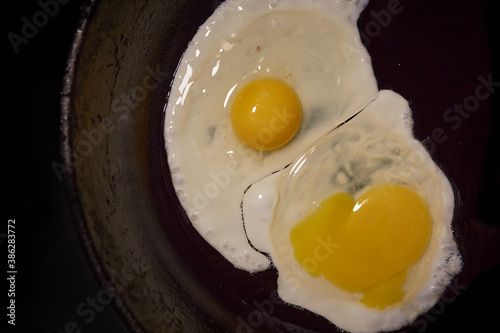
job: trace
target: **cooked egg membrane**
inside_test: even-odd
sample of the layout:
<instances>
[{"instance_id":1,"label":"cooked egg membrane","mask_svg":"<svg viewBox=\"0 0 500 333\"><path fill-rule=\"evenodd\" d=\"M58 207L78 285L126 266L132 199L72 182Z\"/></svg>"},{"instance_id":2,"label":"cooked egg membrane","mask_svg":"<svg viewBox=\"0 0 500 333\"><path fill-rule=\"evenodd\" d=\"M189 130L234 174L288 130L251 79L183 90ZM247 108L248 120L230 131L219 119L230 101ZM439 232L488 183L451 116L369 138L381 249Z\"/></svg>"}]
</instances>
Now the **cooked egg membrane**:
<instances>
[{"instance_id":1,"label":"cooked egg membrane","mask_svg":"<svg viewBox=\"0 0 500 333\"><path fill-rule=\"evenodd\" d=\"M314 312L328 319L341 328L351 332L373 332L394 330L410 323L420 314L429 310L437 301L455 274L460 271L462 262L453 235L451 224L454 206L454 196L450 183L421 144L413 137L411 113L407 102L399 94L383 89L377 99L351 120L319 140L291 166L252 185L246 193L243 204L243 212L246 230L250 240L255 247L269 254L279 273L278 284L278 293L283 300ZM311 277L293 256L294 250L290 241L290 232L293 226L317 208L320 203L331 194L343 192L350 194L355 200L371 188L386 184L403 185L419 194L428 206L432 220L432 233L428 246L420 260L408 269L403 287L404 295L403 301L381 310L368 307L360 302L361 294L347 292L337 287L323 277ZM324 253L335 250L335 245L324 240L320 244Z\"/></svg>"},{"instance_id":2,"label":"cooked egg membrane","mask_svg":"<svg viewBox=\"0 0 500 333\"><path fill-rule=\"evenodd\" d=\"M353 115L377 97L378 91L369 56L361 43L355 21L367 2L363 1L290 0L272 1L229 0L222 4L200 29L191 42L178 67L165 111L165 131L166 147L173 183L180 201L196 230L217 250L236 267L251 272L267 269L270 263L266 256L254 250L247 241L242 222L240 205L245 189L252 184L291 163L305 149L320 137ZM294 138L282 148L267 152L262 152L246 147L236 137L231 127L229 112L235 95L247 82L266 77L278 79L288 84L296 92L302 107L302 122Z\"/></svg>"}]
</instances>

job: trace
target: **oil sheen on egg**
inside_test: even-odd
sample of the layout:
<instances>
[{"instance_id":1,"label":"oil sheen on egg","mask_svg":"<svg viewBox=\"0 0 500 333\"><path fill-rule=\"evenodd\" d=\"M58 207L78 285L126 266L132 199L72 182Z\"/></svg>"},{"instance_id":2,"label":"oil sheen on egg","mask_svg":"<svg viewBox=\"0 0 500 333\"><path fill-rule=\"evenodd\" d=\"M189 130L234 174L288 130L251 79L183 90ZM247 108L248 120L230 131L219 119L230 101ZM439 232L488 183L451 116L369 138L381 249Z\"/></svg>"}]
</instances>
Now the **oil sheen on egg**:
<instances>
[{"instance_id":1,"label":"oil sheen on egg","mask_svg":"<svg viewBox=\"0 0 500 333\"><path fill-rule=\"evenodd\" d=\"M308 147L320 137L353 115L378 96L378 91L369 56L361 43L356 24L359 14L366 4L366 1L294 0L228 0L222 4L200 29L189 45L178 67L165 111L165 139L169 165L175 190L192 224L202 237L236 267L251 272L263 270L269 267L270 262L266 256L254 250L248 242L243 226L240 207L246 188L252 184L293 162ZM248 84L264 82L269 79L278 80L291 88L297 97L301 108L301 120L285 145L269 150L249 147L241 142L233 130L230 113L236 97ZM256 139L267 142L279 134L280 129L293 118L292 114L276 115L275 127L257 133Z\"/></svg>"},{"instance_id":2,"label":"oil sheen on egg","mask_svg":"<svg viewBox=\"0 0 500 333\"><path fill-rule=\"evenodd\" d=\"M450 281L461 270L462 260L454 239L451 225L454 208L454 194L448 180L423 147L413 136L411 111L405 99L392 91L381 90L378 98L352 119L320 139L289 167L252 185L246 193L242 206L245 225L249 239L256 248L269 254L278 271L278 293L284 301L309 310L326 318L339 327L350 332L368 332L389 331L404 327L435 304Z\"/></svg>"}]
</instances>

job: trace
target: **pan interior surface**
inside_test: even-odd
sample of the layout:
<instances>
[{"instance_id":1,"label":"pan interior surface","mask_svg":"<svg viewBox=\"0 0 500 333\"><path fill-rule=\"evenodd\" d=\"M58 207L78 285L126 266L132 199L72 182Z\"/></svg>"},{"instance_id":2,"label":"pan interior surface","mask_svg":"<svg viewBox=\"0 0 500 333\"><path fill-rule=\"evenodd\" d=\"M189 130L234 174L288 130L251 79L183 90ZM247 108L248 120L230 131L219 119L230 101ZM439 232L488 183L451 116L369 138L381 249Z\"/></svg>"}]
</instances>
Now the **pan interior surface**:
<instances>
[{"instance_id":1,"label":"pan interior surface","mask_svg":"<svg viewBox=\"0 0 500 333\"><path fill-rule=\"evenodd\" d=\"M191 225L180 204L171 182L163 135L163 111L178 63L199 26L213 13L221 1L95 1L88 5L69 60L62 100L63 153L67 171L64 175L69 187L77 229L89 261L101 283L112 293L116 309L132 332L285 332L338 331L336 327L322 317L285 304L277 297L276 270L270 269L253 275L236 269L205 242ZM415 133L454 183L460 206L455 215L454 225L465 265L454 285L467 286L485 270L498 264L500 233L489 217L483 218L477 208L484 168L490 118L490 99L482 101L476 110L456 128L442 116L455 103L462 103L490 73L482 11L479 1L471 8L463 4L455 4L449 20L443 16L448 10L444 4L429 4L426 10L412 1L401 1L402 11L393 13L389 22L379 20L393 1L371 2L362 14L359 24L362 39L371 55L380 89L393 89L410 100L415 119ZM419 331L423 326L416 324L405 331ZM448 137L440 142L441 135L435 136L439 129ZM436 38L436 31L440 29L444 37ZM426 328L434 323L426 320Z\"/></svg>"}]
</instances>

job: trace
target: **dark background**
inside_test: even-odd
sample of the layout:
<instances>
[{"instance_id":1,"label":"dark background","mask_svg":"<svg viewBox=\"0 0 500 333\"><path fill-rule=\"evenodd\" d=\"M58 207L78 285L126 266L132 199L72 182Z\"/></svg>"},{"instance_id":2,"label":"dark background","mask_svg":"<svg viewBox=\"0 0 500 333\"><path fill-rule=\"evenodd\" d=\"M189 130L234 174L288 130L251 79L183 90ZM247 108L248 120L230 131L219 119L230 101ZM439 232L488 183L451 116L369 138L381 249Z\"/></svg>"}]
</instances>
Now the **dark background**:
<instances>
[{"instance_id":1,"label":"dark background","mask_svg":"<svg viewBox=\"0 0 500 333\"><path fill-rule=\"evenodd\" d=\"M6 224L8 219L16 219L16 332L65 332L67 323L74 320L82 332L126 332L110 306L104 307L89 324L85 323L76 313L77 306L90 298L95 297L101 288L97 283L87 265L73 228L64 190L64 184L59 181L52 167L53 161L61 161L59 154L59 100L66 61L75 29L80 19L80 8L86 2L81 0L70 0L54 9L54 14L27 42L19 45L19 52L15 52L7 36L11 32L21 35L24 16L30 21L41 8L38 1L23 1L4 2L2 45L4 82L2 90L2 142L7 151L2 156L2 200L0 237L2 270L6 271ZM498 292L499 274L497 269L470 287L436 319L442 328L446 328L448 322L459 320L465 330L475 328L480 332L490 327L494 332L498 327L500 297ZM494 59L498 59L498 54L494 46L500 13L498 1L483 0L486 10ZM495 81L499 81L498 66L494 65ZM8 289L6 285L0 292L4 296ZM2 313L2 325L8 320Z\"/></svg>"},{"instance_id":2,"label":"dark background","mask_svg":"<svg viewBox=\"0 0 500 333\"><path fill-rule=\"evenodd\" d=\"M88 325L76 312L77 306L89 297L94 298L101 289L86 262L74 231L65 193L65 184L59 181L52 167L54 161L61 161L59 154L59 101L66 61L74 34L80 20L80 7L86 2L82 0L61 0L58 8L52 7L54 15L45 24L40 26L37 33L25 43L19 44L19 53L15 52L6 34L12 32L22 36L23 16L33 23L33 15L43 10L38 2L22 0L5 3L1 13L6 24L2 36L3 72L4 82L1 99L8 102L2 106L2 129L3 145L7 150L7 154L3 155L2 192L7 199L2 201L0 233L6 233L7 219L16 219L16 327L18 332L66 332L66 322L75 321L82 332L127 332L115 315L111 306L104 307ZM1 238L2 268L1 276L5 276L7 255L5 238ZM2 283L2 309L5 303L8 287ZM8 319L2 311L2 327ZM58 2L42 0L43 4Z\"/></svg>"}]
</instances>

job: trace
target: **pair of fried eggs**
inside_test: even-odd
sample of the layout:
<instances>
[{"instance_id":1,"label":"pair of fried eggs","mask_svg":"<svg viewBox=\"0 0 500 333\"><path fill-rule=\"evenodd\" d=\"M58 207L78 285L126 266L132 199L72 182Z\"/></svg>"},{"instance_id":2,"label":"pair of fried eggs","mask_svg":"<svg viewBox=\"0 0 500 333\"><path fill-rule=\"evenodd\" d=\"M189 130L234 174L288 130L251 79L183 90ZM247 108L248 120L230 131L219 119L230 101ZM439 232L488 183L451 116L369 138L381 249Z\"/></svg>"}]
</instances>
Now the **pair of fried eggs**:
<instances>
[{"instance_id":1,"label":"pair of fried eggs","mask_svg":"<svg viewBox=\"0 0 500 333\"><path fill-rule=\"evenodd\" d=\"M436 303L444 289L461 267L461 259L451 230L454 196L450 183L421 144L413 137L411 112L405 99L392 91L378 89L368 53L361 44L355 22L367 2L361 1L293 0L271 1L234 0L222 4L200 29L183 56L174 79L165 113L165 140L172 180L178 196L193 225L203 238L237 268L254 273L274 266L278 271L278 294L286 302L309 310L326 318L342 329L354 332L371 332L396 329L409 323ZM247 117L235 114L234 110L248 106L261 92L271 92L272 98L287 106L286 112L270 111L271 126L252 127Z\"/></svg>"}]
</instances>

